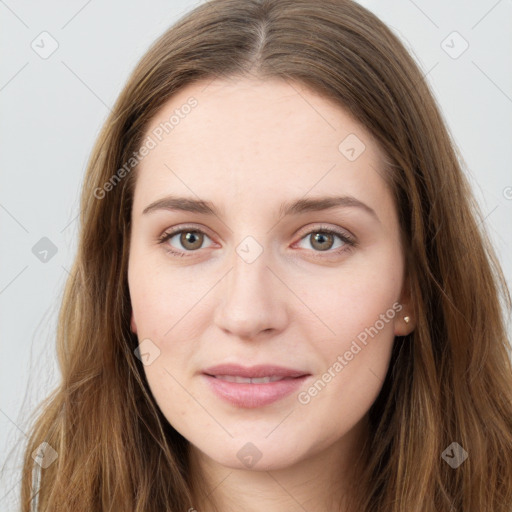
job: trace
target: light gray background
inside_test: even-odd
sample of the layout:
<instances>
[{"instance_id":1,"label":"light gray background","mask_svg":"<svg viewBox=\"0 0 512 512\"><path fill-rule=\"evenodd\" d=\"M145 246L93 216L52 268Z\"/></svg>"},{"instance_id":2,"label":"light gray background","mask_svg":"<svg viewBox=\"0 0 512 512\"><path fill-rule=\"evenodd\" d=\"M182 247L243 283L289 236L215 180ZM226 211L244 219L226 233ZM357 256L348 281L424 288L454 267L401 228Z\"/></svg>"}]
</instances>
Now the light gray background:
<instances>
[{"instance_id":1,"label":"light gray background","mask_svg":"<svg viewBox=\"0 0 512 512\"><path fill-rule=\"evenodd\" d=\"M19 463L30 413L58 382L55 352L55 326L63 288L76 248L78 201L81 182L94 139L131 70L153 40L185 12L197 5L198 1L80 1L68 2L53 0L40 3L17 0L0 1L0 129L1 157L0 218L2 234L0 269L1 346L0 369L0 465L5 463L0 486L0 510L18 511ZM485 217L485 226L494 242L510 286L512 282L512 214L512 0L433 1L421 0L360 0L399 35L427 75L450 130L463 155L466 169ZM32 253L32 248L42 237L48 237L59 251L44 264ZM43 60L30 45L50 49L50 38L39 35L46 30L59 45L55 53ZM456 58L464 46L469 45L466 51Z\"/></svg>"}]
</instances>

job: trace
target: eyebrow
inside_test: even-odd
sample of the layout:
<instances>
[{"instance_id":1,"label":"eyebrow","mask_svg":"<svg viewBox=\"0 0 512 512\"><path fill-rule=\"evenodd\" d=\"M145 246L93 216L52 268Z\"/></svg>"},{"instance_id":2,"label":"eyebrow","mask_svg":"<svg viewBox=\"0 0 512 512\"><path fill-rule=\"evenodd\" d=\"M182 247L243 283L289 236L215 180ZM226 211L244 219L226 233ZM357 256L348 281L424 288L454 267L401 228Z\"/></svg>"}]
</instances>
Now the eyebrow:
<instances>
[{"instance_id":1,"label":"eyebrow","mask_svg":"<svg viewBox=\"0 0 512 512\"><path fill-rule=\"evenodd\" d=\"M380 221L375 211L365 203L352 196L344 196L330 197L326 197L308 198L304 198L282 203L279 209L279 215L281 217L315 211L322 211L335 208L346 207L356 207L361 209L372 216L380 223ZM213 203L207 201L184 197L172 196L168 196L157 200L146 207L143 211L144 215L157 210L171 210L184 211L220 217L219 212Z\"/></svg>"}]
</instances>

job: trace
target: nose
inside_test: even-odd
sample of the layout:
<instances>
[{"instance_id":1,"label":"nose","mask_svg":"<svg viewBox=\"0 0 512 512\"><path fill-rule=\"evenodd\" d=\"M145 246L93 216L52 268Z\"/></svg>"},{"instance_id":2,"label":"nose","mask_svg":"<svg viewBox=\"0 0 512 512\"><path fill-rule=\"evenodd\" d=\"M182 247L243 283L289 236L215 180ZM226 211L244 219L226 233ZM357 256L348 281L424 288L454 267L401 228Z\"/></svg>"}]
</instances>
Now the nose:
<instances>
[{"instance_id":1,"label":"nose","mask_svg":"<svg viewBox=\"0 0 512 512\"><path fill-rule=\"evenodd\" d=\"M282 331L285 327L288 320L288 315L286 287L267 266L269 262L264 251L257 259L250 263L246 261L235 252L231 261L232 265L231 271L226 275L221 286L217 287L218 301L214 318L215 324L221 329L237 337L247 339L255 339L264 332L268 334Z\"/></svg>"}]
</instances>

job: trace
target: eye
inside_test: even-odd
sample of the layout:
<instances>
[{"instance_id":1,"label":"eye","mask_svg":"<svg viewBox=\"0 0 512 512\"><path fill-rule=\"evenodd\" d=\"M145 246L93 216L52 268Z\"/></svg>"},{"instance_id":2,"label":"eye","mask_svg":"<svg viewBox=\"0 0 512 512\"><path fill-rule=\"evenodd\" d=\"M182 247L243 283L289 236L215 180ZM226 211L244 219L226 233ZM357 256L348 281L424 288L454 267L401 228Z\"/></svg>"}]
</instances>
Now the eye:
<instances>
[{"instance_id":1,"label":"eye","mask_svg":"<svg viewBox=\"0 0 512 512\"><path fill-rule=\"evenodd\" d=\"M320 227L312 231L309 231L305 236L301 238L301 242L304 241L311 247L304 247L307 249L311 248L316 252L327 252L337 254L351 249L356 246L356 241L352 236L345 232L340 231L325 227ZM336 246L336 239L338 239L338 243Z\"/></svg>"},{"instance_id":2,"label":"eye","mask_svg":"<svg viewBox=\"0 0 512 512\"><path fill-rule=\"evenodd\" d=\"M166 244L166 250L175 255L182 256L186 256L186 252L193 252L202 248L205 237L209 239L209 237L202 231L196 228L189 227L187 228L183 228L164 233L159 239L159 243ZM172 246L171 242L175 238L178 240L174 243L178 243L181 247ZM169 245L165 243L169 241Z\"/></svg>"},{"instance_id":3,"label":"eye","mask_svg":"<svg viewBox=\"0 0 512 512\"><path fill-rule=\"evenodd\" d=\"M301 238L299 243L304 241L309 243L310 247L301 247L316 253L340 254L354 248L357 244L356 240L351 235L346 232L333 229L328 227L321 226L316 229L308 232ZM166 251L175 256L184 257L191 253L196 252L203 247L205 237L211 241L210 237L200 229L190 226L188 227L183 227L166 232L159 238L159 243L165 246ZM178 247L170 242L175 239L174 244L179 244ZM338 240L337 246L336 239Z\"/></svg>"}]
</instances>

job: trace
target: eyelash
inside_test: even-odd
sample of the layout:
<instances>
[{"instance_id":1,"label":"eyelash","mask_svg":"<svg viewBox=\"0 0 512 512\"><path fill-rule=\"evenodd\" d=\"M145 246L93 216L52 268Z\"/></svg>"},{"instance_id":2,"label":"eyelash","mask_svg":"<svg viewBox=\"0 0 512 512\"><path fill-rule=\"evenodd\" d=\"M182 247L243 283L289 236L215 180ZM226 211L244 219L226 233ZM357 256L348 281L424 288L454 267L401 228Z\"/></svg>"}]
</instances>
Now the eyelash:
<instances>
[{"instance_id":1,"label":"eyelash","mask_svg":"<svg viewBox=\"0 0 512 512\"><path fill-rule=\"evenodd\" d=\"M345 245L335 250L329 249L325 251L312 251L315 253L320 253L317 257L325 257L321 255L323 253L330 255L338 255L342 253L347 252L355 248L358 244L354 238L346 233L324 226L320 226L315 229L309 231L302 236L299 241L301 241L309 235L318 233L334 235L338 237ZM158 243L163 245L169 240L176 235L185 232L191 232L200 233L209 236L204 231L193 226L186 226L171 231L165 232L158 238ZM191 253L198 252L198 250L190 251L178 251L172 248L168 245L165 249L168 253L178 257L189 257L187 253Z\"/></svg>"}]
</instances>

